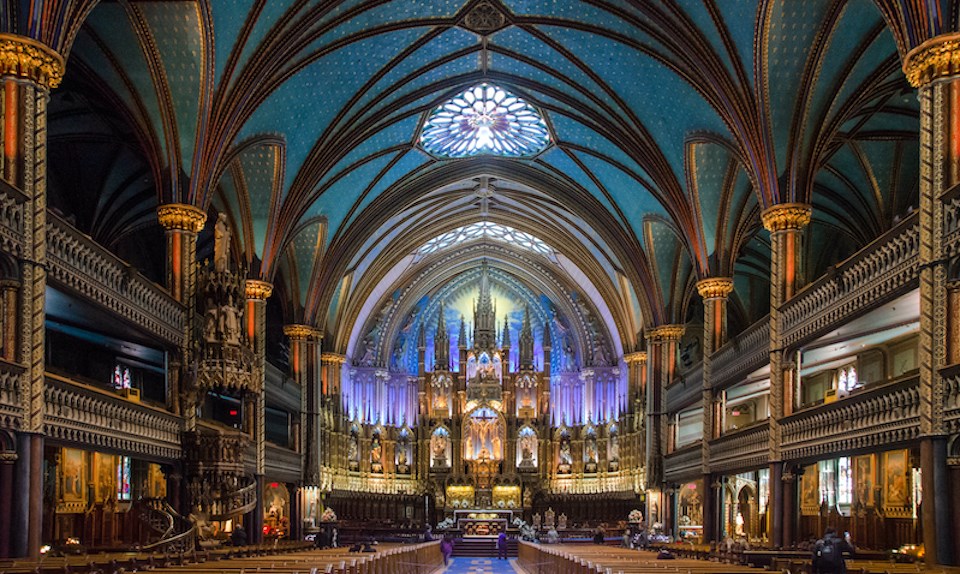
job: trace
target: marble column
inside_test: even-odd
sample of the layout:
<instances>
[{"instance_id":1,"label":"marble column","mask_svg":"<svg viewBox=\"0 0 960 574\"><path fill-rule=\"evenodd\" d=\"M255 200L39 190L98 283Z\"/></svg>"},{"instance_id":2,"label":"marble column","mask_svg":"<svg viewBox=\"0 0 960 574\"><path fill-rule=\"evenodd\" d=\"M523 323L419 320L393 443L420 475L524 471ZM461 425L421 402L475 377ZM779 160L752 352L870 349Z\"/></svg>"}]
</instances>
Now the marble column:
<instances>
[{"instance_id":1,"label":"marble column","mask_svg":"<svg viewBox=\"0 0 960 574\"><path fill-rule=\"evenodd\" d=\"M942 195L960 182L960 34L935 36L909 52L903 59L903 70L910 84L917 89L920 106L920 188L919 209L920 231L920 311L919 376L922 489L925 494L921 517L924 536L925 560L928 564L952 564L956 561L950 540L951 523L949 511L950 486L946 464L946 441L948 430L944 420L945 390L941 369L947 364L948 336L948 262L950 254L945 243L945 204Z\"/></svg>"},{"instance_id":2,"label":"marble column","mask_svg":"<svg viewBox=\"0 0 960 574\"><path fill-rule=\"evenodd\" d=\"M714 483L710 468L711 455L710 450L710 442L717 437L715 433L714 413L715 393L712 387L712 355L726 342L727 310L727 300L733 289L733 282L731 278L721 277L714 277L701 280L697 284L697 291L703 299L704 313L704 322L702 372L703 387L702 392L703 426L703 437L701 443L701 465L704 488L702 511L703 515L703 541L715 541L718 537L716 526L719 520L715 497L710 496L709 485Z\"/></svg>"},{"instance_id":3,"label":"marble column","mask_svg":"<svg viewBox=\"0 0 960 574\"><path fill-rule=\"evenodd\" d=\"M787 501L783 496L781 444L781 432L779 420L790 413L791 407L786 401L792 396L791 385L792 379L785 364L780 313L781 306L794 295L799 286L803 233L811 218L812 210L808 204L786 203L772 206L761 213L761 218L764 226L771 234L772 253L771 257L770 320L770 417L769 448L772 528L771 542L777 548L793 542L784 538L784 523L785 517L784 506Z\"/></svg>"}]
</instances>

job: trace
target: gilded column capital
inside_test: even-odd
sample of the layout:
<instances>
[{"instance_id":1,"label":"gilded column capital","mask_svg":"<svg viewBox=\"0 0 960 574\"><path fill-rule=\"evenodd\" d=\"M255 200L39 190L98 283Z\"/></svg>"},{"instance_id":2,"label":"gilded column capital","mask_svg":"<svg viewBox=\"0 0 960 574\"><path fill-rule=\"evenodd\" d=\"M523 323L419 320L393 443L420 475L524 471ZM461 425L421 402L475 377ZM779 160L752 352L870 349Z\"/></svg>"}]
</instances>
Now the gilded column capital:
<instances>
[{"instance_id":1,"label":"gilded column capital","mask_svg":"<svg viewBox=\"0 0 960 574\"><path fill-rule=\"evenodd\" d=\"M202 210L194 206L187 204L166 204L158 206L157 213L159 222L166 230L177 230L198 233L203 229L206 219L206 213Z\"/></svg>"},{"instance_id":2,"label":"gilded column capital","mask_svg":"<svg viewBox=\"0 0 960 574\"><path fill-rule=\"evenodd\" d=\"M960 74L960 34L946 34L931 38L908 52L903 60L902 69L908 81L915 89L928 84L937 79Z\"/></svg>"},{"instance_id":3,"label":"gilded column capital","mask_svg":"<svg viewBox=\"0 0 960 574\"><path fill-rule=\"evenodd\" d=\"M676 341L680 339L684 333L685 329L683 325L670 324L668 325L662 325L646 330L645 334L645 338L656 342L673 340Z\"/></svg>"},{"instance_id":4,"label":"gilded column capital","mask_svg":"<svg viewBox=\"0 0 960 574\"><path fill-rule=\"evenodd\" d=\"M722 277L712 277L698 281L696 285L698 293L704 300L715 299L726 299L733 290L734 287L732 278Z\"/></svg>"},{"instance_id":5,"label":"gilded column capital","mask_svg":"<svg viewBox=\"0 0 960 574\"><path fill-rule=\"evenodd\" d=\"M245 296L247 299L266 300L271 296L273 288L273 284L265 281L250 279L245 280Z\"/></svg>"},{"instance_id":6,"label":"gilded column capital","mask_svg":"<svg viewBox=\"0 0 960 574\"><path fill-rule=\"evenodd\" d=\"M638 351L624 355L624 360L627 364L638 363L642 364L646 362L647 358L647 351Z\"/></svg>"},{"instance_id":7,"label":"gilded column capital","mask_svg":"<svg viewBox=\"0 0 960 574\"><path fill-rule=\"evenodd\" d=\"M312 326L300 324L292 324L283 326L283 334L292 340L304 340L308 338L313 337L318 339L322 337L320 330Z\"/></svg>"},{"instance_id":8,"label":"gilded column capital","mask_svg":"<svg viewBox=\"0 0 960 574\"><path fill-rule=\"evenodd\" d=\"M780 231L791 230L798 230L802 229L808 225L811 219L812 213L812 208L809 204L795 203L783 203L772 206L761 213L761 219L765 228L772 233Z\"/></svg>"},{"instance_id":9,"label":"gilded column capital","mask_svg":"<svg viewBox=\"0 0 960 574\"><path fill-rule=\"evenodd\" d=\"M49 46L27 37L12 34L0 33L0 76L13 76L30 80L46 88L50 89L58 87L63 77L65 66L64 58Z\"/></svg>"},{"instance_id":10,"label":"gilded column capital","mask_svg":"<svg viewBox=\"0 0 960 574\"><path fill-rule=\"evenodd\" d=\"M328 364L341 365L346 362L346 356L338 353L329 352L325 352L321 354L321 364Z\"/></svg>"}]
</instances>

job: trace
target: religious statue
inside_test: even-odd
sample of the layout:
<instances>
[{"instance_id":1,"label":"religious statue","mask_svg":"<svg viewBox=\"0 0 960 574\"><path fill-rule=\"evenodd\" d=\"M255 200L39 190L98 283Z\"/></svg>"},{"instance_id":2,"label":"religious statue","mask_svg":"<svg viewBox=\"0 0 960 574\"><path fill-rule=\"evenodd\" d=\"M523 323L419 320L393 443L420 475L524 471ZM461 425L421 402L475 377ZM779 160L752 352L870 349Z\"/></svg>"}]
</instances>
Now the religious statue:
<instances>
[{"instance_id":1,"label":"religious statue","mask_svg":"<svg viewBox=\"0 0 960 574\"><path fill-rule=\"evenodd\" d=\"M225 214L221 212L218 216L215 226L214 233L215 237L214 248L214 267L217 272L224 272L228 270L229 266L231 235L230 228Z\"/></svg>"},{"instance_id":2,"label":"religious statue","mask_svg":"<svg viewBox=\"0 0 960 574\"><path fill-rule=\"evenodd\" d=\"M524 434L520 439L521 457L520 468L533 468L536 464L534 460L534 452L536 448L536 435L532 434Z\"/></svg>"},{"instance_id":3,"label":"religious statue","mask_svg":"<svg viewBox=\"0 0 960 574\"><path fill-rule=\"evenodd\" d=\"M563 530L567 528L567 516L563 513L562 512L558 519L558 523L557 525L558 529Z\"/></svg>"},{"instance_id":4,"label":"religious statue","mask_svg":"<svg viewBox=\"0 0 960 574\"><path fill-rule=\"evenodd\" d=\"M382 448L379 435L374 434L371 445L371 467L374 472L378 472L382 471Z\"/></svg>"},{"instance_id":5,"label":"religious statue","mask_svg":"<svg viewBox=\"0 0 960 574\"><path fill-rule=\"evenodd\" d=\"M560 442L559 461L558 472L563 474L571 472L572 458L570 441L569 437L562 437Z\"/></svg>"},{"instance_id":6,"label":"religious statue","mask_svg":"<svg viewBox=\"0 0 960 574\"><path fill-rule=\"evenodd\" d=\"M359 461L359 453L358 440L356 434L351 434L348 447L348 461Z\"/></svg>"},{"instance_id":7,"label":"religious statue","mask_svg":"<svg viewBox=\"0 0 960 574\"><path fill-rule=\"evenodd\" d=\"M538 512L533 515L533 527L535 531L539 531L541 527L541 516Z\"/></svg>"},{"instance_id":8,"label":"religious statue","mask_svg":"<svg viewBox=\"0 0 960 574\"><path fill-rule=\"evenodd\" d=\"M448 466L446 451L447 449L447 437L440 433L434 433L431 439L431 449L433 456L433 466Z\"/></svg>"},{"instance_id":9,"label":"religious statue","mask_svg":"<svg viewBox=\"0 0 960 574\"><path fill-rule=\"evenodd\" d=\"M364 350L361 358L358 363L361 366L374 366L375 356L374 357L375 349L375 345L369 336L363 339Z\"/></svg>"},{"instance_id":10,"label":"religious statue","mask_svg":"<svg viewBox=\"0 0 960 574\"><path fill-rule=\"evenodd\" d=\"M221 307L221 317L223 321L223 329L224 339L227 344L236 345L240 345L240 323L238 310L234 305L233 297L229 297L228 305Z\"/></svg>"},{"instance_id":11,"label":"religious statue","mask_svg":"<svg viewBox=\"0 0 960 574\"><path fill-rule=\"evenodd\" d=\"M563 361L562 370L569 372L575 370L575 352L568 338L565 342L563 353Z\"/></svg>"},{"instance_id":12,"label":"religious statue","mask_svg":"<svg viewBox=\"0 0 960 574\"><path fill-rule=\"evenodd\" d=\"M555 524L555 513L550 506L546 512L545 510L544 516L545 528L550 529L554 528Z\"/></svg>"}]
</instances>

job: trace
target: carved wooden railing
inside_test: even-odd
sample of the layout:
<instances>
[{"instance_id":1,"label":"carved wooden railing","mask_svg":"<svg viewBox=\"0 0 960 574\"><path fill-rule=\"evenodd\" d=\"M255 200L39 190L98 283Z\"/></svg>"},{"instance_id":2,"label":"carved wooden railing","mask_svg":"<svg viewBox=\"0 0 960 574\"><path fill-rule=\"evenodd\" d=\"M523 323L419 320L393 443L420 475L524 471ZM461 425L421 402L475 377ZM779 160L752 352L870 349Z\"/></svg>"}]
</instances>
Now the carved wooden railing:
<instances>
[{"instance_id":1,"label":"carved wooden railing","mask_svg":"<svg viewBox=\"0 0 960 574\"><path fill-rule=\"evenodd\" d=\"M78 383L57 375L48 373L45 388L45 431L47 436L58 440L82 445L86 448L100 448L111 451L123 451L142 455L155 459L175 460L180 458L181 452L180 432L181 422L179 418L159 409L128 400L109 391Z\"/></svg>"},{"instance_id":2,"label":"carved wooden railing","mask_svg":"<svg viewBox=\"0 0 960 574\"><path fill-rule=\"evenodd\" d=\"M692 478L702 473L701 460L701 442L697 441L664 456L664 477L667 482L677 482Z\"/></svg>"},{"instance_id":3,"label":"carved wooden railing","mask_svg":"<svg viewBox=\"0 0 960 574\"><path fill-rule=\"evenodd\" d=\"M823 277L807 287L783 306L782 311L784 345L791 346L810 340L838 326L858 314L904 293L915 287L919 277L919 228L918 217L915 213Z\"/></svg>"},{"instance_id":4,"label":"carved wooden railing","mask_svg":"<svg viewBox=\"0 0 960 574\"><path fill-rule=\"evenodd\" d=\"M20 427L19 421L22 417L20 398L20 376L25 369L20 365L0 360L0 428L9 429L16 429Z\"/></svg>"},{"instance_id":5,"label":"carved wooden railing","mask_svg":"<svg viewBox=\"0 0 960 574\"><path fill-rule=\"evenodd\" d=\"M50 280L83 296L88 300L106 308L152 335L171 345L180 346L183 337L185 317L184 307L169 295L167 291L147 279L130 266L56 215L48 212L47 229L47 254Z\"/></svg>"},{"instance_id":6,"label":"carved wooden railing","mask_svg":"<svg viewBox=\"0 0 960 574\"><path fill-rule=\"evenodd\" d=\"M711 386L715 388L722 387L738 382L751 373L769 362L770 335L768 317L764 317L749 327L738 336L724 345L712 356L711 373Z\"/></svg>"},{"instance_id":7,"label":"carved wooden railing","mask_svg":"<svg viewBox=\"0 0 960 574\"><path fill-rule=\"evenodd\" d=\"M781 420L783 457L787 459L815 458L846 450L873 448L905 442L919 437L919 378L915 376L906 379L863 390L834 402L798 412Z\"/></svg>"},{"instance_id":8,"label":"carved wooden railing","mask_svg":"<svg viewBox=\"0 0 960 574\"><path fill-rule=\"evenodd\" d=\"M228 493L224 493L219 497L213 500L209 509L209 519L212 521L219 521L233 519L254 510L257 504L257 496L258 494L257 483L251 479L250 483L234 491Z\"/></svg>"},{"instance_id":9,"label":"carved wooden railing","mask_svg":"<svg viewBox=\"0 0 960 574\"><path fill-rule=\"evenodd\" d=\"M739 430L731 431L716 439L710 441L710 468L712 472L723 473L767 464L769 457L769 420L761 422Z\"/></svg>"}]
</instances>

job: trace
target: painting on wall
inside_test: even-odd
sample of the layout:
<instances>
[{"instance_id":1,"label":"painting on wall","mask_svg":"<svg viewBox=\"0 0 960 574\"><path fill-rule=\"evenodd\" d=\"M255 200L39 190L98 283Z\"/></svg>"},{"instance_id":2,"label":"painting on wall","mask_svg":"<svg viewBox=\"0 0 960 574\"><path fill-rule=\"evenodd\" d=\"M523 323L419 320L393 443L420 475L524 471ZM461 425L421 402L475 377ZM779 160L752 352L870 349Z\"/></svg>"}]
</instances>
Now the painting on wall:
<instances>
[{"instance_id":1,"label":"painting on wall","mask_svg":"<svg viewBox=\"0 0 960 574\"><path fill-rule=\"evenodd\" d=\"M910 514L909 477L909 458L907 450L898 450L883 453L883 464L882 473L883 477L884 509L888 515Z\"/></svg>"},{"instance_id":2,"label":"painting on wall","mask_svg":"<svg viewBox=\"0 0 960 574\"><path fill-rule=\"evenodd\" d=\"M105 503L112 500L116 496L117 488L117 457L114 455L109 455L101 453L93 453L93 465L94 473L93 482L96 487L94 493L96 503Z\"/></svg>"},{"instance_id":3,"label":"painting on wall","mask_svg":"<svg viewBox=\"0 0 960 574\"><path fill-rule=\"evenodd\" d=\"M819 514L820 506L819 474L817 464L813 464L805 467L801 480L800 488L801 514L807 516L814 516Z\"/></svg>"},{"instance_id":4,"label":"painting on wall","mask_svg":"<svg viewBox=\"0 0 960 574\"><path fill-rule=\"evenodd\" d=\"M87 453L79 449L63 448L61 452L60 470L59 501L57 508L57 513L76 513L85 511L86 501Z\"/></svg>"},{"instance_id":5,"label":"painting on wall","mask_svg":"<svg viewBox=\"0 0 960 574\"><path fill-rule=\"evenodd\" d=\"M868 507L874 507L874 496L875 474L874 455L868 455L855 457L854 462L855 484L855 502L860 505Z\"/></svg>"}]
</instances>

